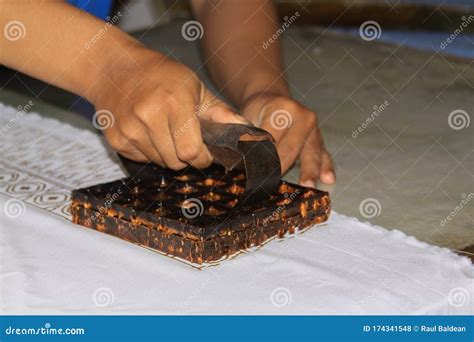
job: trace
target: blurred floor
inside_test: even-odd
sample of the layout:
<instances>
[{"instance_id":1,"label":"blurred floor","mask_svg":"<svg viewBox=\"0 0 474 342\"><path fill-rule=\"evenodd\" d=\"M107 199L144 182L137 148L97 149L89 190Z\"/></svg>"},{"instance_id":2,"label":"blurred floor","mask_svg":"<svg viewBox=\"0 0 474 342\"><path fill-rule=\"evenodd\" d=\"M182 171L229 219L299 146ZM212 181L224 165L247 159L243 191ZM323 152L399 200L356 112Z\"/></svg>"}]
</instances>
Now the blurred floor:
<instances>
[{"instance_id":1,"label":"blurred floor","mask_svg":"<svg viewBox=\"0 0 474 342\"><path fill-rule=\"evenodd\" d=\"M381 34L379 40L381 42L396 44L400 44L428 52L435 51L446 55L455 56L468 59L474 59L474 33L463 34L456 37L451 43L443 45L441 44L452 34L448 32L417 31L395 30L389 30L381 29ZM332 28L331 31L336 32L346 33L359 38L359 29L341 28Z\"/></svg>"},{"instance_id":2,"label":"blurred floor","mask_svg":"<svg viewBox=\"0 0 474 342\"><path fill-rule=\"evenodd\" d=\"M473 148L474 138L472 125L464 129L454 130L448 125L448 115L455 110L473 111L474 74L473 61L455 62L435 52L426 53L395 45L384 45L342 35L320 37L321 30L294 30L287 40L288 65L295 61L288 74L294 86L294 94L319 112L324 135L338 167L338 183L333 192L334 207L337 211L364 219L370 216L360 210L360 205L370 198L369 202L379 204L380 215L369 220L388 228L399 229L424 241L456 249L472 244L474 235L474 217L473 202L464 207L445 225L442 220L454 210L466 196L474 192L473 172L474 168ZM352 133L371 116L374 104L379 106L387 100L390 105L359 134ZM301 52L308 49L307 53L301 57Z\"/></svg>"},{"instance_id":3,"label":"blurred floor","mask_svg":"<svg viewBox=\"0 0 474 342\"><path fill-rule=\"evenodd\" d=\"M349 35L329 32L314 28L292 28L285 37L285 52L287 71L294 97L317 111L326 143L336 162L338 179L336 187L330 189L335 210L390 229L398 229L423 241L458 250L473 243L474 203L468 203L443 225L444 220L474 189L473 125L455 131L448 123L449 114L457 110L463 110L471 116L474 105L474 74L473 61L454 61L435 52L420 52L406 47L365 41ZM180 33L182 22L175 22L168 26L136 34L144 43L187 64L206 79L196 44L183 39ZM73 116L67 111L39 104L32 109L84 127L90 126L85 119ZM24 103L26 98L4 90L0 92L0 101L15 105ZM375 106L381 106L386 100L388 104L360 133L353 134L371 115ZM366 203L375 204L374 214L363 210ZM297 167L286 176L293 181L297 179Z\"/></svg>"}]
</instances>

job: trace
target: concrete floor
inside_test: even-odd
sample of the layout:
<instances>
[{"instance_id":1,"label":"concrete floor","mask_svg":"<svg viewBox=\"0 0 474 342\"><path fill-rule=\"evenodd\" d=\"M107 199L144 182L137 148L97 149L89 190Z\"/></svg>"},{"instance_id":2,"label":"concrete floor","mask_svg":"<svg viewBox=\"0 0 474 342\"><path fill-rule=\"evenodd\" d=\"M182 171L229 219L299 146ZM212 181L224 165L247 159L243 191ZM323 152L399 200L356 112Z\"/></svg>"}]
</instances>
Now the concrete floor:
<instances>
[{"instance_id":1,"label":"concrete floor","mask_svg":"<svg viewBox=\"0 0 474 342\"><path fill-rule=\"evenodd\" d=\"M474 123L459 131L449 127L448 115L455 110L466 110L468 120L474 113L474 62L453 60L435 53L420 52L406 47L364 41L350 36L306 28L291 28L285 39L285 52L287 72L295 98L317 111L326 143L336 163L338 180L336 186L328 189L332 195L334 210L391 229L398 229L423 241L457 250L474 243L474 200L461 204L474 190L474 131ZM173 56L194 69L198 69L202 77L206 79L196 44L183 40L180 33L181 23L175 24L137 35L147 45ZM71 122L77 126L92 128L86 119L44 104L39 104L33 110ZM370 117L375 105L381 106L386 100L389 105L355 139L352 132ZM3 89L0 93L0 101L14 105L25 103L25 97ZM366 198L376 204L378 215L371 218L359 208ZM458 212L444 225L440 222L454 210ZM285 177L296 181L297 167ZM454 209L462 205L462 210Z\"/></svg>"}]
</instances>

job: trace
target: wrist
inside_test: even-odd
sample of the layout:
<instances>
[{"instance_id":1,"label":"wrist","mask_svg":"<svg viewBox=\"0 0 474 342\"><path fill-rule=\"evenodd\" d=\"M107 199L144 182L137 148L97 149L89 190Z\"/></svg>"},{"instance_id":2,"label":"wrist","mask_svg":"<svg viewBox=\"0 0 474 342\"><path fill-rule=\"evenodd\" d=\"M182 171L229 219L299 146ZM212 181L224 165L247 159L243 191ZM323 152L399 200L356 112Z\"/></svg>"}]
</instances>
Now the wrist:
<instances>
[{"instance_id":1,"label":"wrist","mask_svg":"<svg viewBox=\"0 0 474 342\"><path fill-rule=\"evenodd\" d=\"M141 61L152 53L156 56L158 53L152 52L144 47L137 41L123 33L117 29L117 36L112 39L103 39L104 43L89 49L92 51L87 51L87 58L93 61L94 68L91 68L91 73L86 79L87 84L84 91L81 95L88 99L91 103L95 104L102 95L110 89L116 89L122 86L126 82L130 82L134 80L144 80L139 73ZM90 84L90 80L93 80L93 84Z\"/></svg>"},{"instance_id":2,"label":"wrist","mask_svg":"<svg viewBox=\"0 0 474 342\"><path fill-rule=\"evenodd\" d=\"M290 97L289 89L285 81L282 76L257 74L258 75L253 75L252 80L244 88L240 97L240 99L237 105L240 110L248 106L251 102L260 101L271 98L282 97Z\"/></svg>"}]
</instances>

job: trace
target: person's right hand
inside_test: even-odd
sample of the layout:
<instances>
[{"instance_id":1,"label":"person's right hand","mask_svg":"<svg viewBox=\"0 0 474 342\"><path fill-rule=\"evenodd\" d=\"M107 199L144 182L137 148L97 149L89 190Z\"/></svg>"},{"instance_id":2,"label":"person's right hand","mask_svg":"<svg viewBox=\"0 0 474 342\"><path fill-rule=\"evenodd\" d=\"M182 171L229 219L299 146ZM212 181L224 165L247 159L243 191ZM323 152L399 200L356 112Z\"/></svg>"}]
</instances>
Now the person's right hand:
<instances>
[{"instance_id":1,"label":"person's right hand","mask_svg":"<svg viewBox=\"0 0 474 342\"><path fill-rule=\"evenodd\" d=\"M208 167L212 161L212 157L202 139L199 118L224 123L246 123L247 121L232 111L227 105L210 93L194 72L183 65L156 52L141 48L140 54L134 53L136 63L115 68L107 73L94 89L93 103L96 109L95 126L103 126L105 136L112 147L125 157L137 161L152 161L160 165L173 169L180 169L188 165L200 168ZM113 124L104 116L109 115L106 110L113 114Z\"/></svg>"}]
</instances>

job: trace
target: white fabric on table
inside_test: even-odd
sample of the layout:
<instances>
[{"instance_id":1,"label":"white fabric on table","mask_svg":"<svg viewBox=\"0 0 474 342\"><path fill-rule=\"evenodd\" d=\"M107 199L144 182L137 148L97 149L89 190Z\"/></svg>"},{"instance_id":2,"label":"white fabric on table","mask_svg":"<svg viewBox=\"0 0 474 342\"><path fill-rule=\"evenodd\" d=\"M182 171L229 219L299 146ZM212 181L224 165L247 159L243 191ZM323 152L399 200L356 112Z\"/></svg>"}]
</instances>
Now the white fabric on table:
<instances>
[{"instance_id":1,"label":"white fabric on table","mask_svg":"<svg viewBox=\"0 0 474 342\"><path fill-rule=\"evenodd\" d=\"M473 314L474 269L469 260L444 249L423 243L398 231L388 231L333 212L328 223L282 240L273 240L257 251L246 253L230 260L224 260L219 265L198 270L188 265L113 237L68 222L67 206L71 189L120 178L124 174L110 156L97 135L33 114L24 114L11 125L11 118L19 115L15 109L0 105L0 127L7 127L0 139L0 305L3 314L138 314L397 314Z\"/></svg>"}]
</instances>

